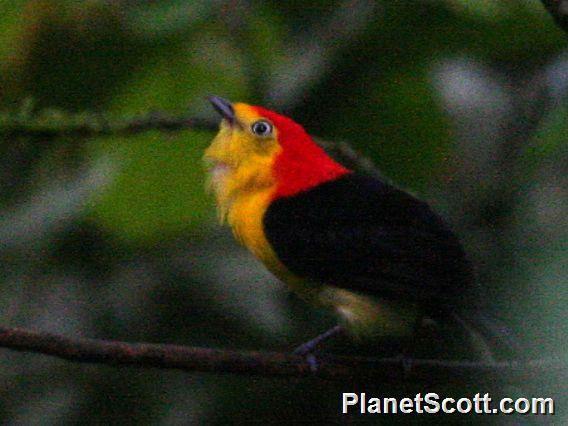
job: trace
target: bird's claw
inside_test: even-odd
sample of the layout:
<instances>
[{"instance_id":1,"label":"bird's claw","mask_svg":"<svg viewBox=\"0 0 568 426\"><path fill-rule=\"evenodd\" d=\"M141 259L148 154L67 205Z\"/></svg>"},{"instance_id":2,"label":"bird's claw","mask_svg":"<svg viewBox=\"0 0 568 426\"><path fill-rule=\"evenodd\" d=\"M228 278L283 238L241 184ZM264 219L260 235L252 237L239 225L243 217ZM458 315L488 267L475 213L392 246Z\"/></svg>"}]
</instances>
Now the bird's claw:
<instances>
[{"instance_id":1,"label":"bird's claw","mask_svg":"<svg viewBox=\"0 0 568 426\"><path fill-rule=\"evenodd\" d=\"M292 353L295 355L301 356L305 358L305 360L309 367L311 372L314 373L318 371L319 365L316 357L313 352L314 349L312 345L308 342L297 347Z\"/></svg>"},{"instance_id":2,"label":"bird's claw","mask_svg":"<svg viewBox=\"0 0 568 426\"><path fill-rule=\"evenodd\" d=\"M301 347L296 348L293 352L294 355L302 356L305 360L308 365L311 372L316 373L319 368L319 364L316 357L312 351L308 348L304 347L304 345L299 346Z\"/></svg>"},{"instance_id":3,"label":"bird's claw","mask_svg":"<svg viewBox=\"0 0 568 426\"><path fill-rule=\"evenodd\" d=\"M305 357L306 361L312 373L316 373L319 369L319 365L316 357L313 353L309 353L305 355Z\"/></svg>"},{"instance_id":4,"label":"bird's claw","mask_svg":"<svg viewBox=\"0 0 568 426\"><path fill-rule=\"evenodd\" d=\"M339 325L330 329L311 340L297 347L293 352L293 354L305 357L306 361L310 367L310 371L314 373L319 369L319 365L316 357L314 354L315 348L319 345L324 341L343 332L343 328Z\"/></svg>"}]
</instances>

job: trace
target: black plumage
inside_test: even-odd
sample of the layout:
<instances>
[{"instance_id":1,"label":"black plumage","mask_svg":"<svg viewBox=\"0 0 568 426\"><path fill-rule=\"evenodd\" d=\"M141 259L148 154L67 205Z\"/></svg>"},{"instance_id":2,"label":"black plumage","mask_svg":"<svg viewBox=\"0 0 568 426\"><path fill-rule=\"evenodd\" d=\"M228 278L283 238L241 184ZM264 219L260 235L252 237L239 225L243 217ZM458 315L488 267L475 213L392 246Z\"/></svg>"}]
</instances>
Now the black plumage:
<instances>
[{"instance_id":1,"label":"black plumage","mask_svg":"<svg viewBox=\"0 0 568 426\"><path fill-rule=\"evenodd\" d=\"M400 190L375 178L354 174L348 174L292 196L275 199L264 214L264 228L267 239L284 265L294 274L312 281L335 286L378 297L411 300L428 305L452 307L458 302L460 294L473 284L472 270L459 241L442 220L427 204Z\"/></svg>"}]
</instances>

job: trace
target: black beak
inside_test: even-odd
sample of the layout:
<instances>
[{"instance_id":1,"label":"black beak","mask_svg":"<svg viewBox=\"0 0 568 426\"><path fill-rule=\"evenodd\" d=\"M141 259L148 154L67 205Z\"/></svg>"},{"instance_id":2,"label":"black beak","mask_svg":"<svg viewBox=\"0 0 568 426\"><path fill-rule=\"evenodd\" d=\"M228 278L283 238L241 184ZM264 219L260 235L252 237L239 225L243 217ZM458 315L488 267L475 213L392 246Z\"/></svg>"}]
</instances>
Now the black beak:
<instances>
[{"instance_id":1,"label":"black beak","mask_svg":"<svg viewBox=\"0 0 568 426\"><path fill-rule=\"evenodd\" d=\"M232 125L235 121L235 115L234 110L232 104L228 101L222 98L215 96L211 96L207 98L211 103L217 112L224 118Z\"/></svg>"}]
</instances>

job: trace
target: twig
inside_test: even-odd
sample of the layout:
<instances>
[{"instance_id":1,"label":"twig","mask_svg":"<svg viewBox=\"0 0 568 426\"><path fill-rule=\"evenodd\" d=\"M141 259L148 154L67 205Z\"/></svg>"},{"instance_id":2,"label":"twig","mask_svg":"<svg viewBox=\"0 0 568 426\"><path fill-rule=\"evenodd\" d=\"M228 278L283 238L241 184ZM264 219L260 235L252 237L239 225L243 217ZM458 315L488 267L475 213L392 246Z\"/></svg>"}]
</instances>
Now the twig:
<instances>
[{"instance_id":1,"label":"twig","mask_svg":"<svg viewBox=\"0 0 568 426\"><path fill-rule=\"evenodd\" d=\"M565 31L568 35L568 0L541 0L544 6L553 17L559 27Z\"/></svg>"},{"instance_id":2,"label":"twig","mask_svg":"<svg viewBox=\"0 0 568 426\"><path fill-rule=\"evenodd\" d=\"M86 114L66 114L59 111L45 111L42 115L35 117L28 111L23 118L0 115L0 135L8 138L21 137L38 137L44 139L50 139L63 137L86 138L101 136L134 136L141 133L154 130L170 132L185 130L217 132L219 128L219 120L213 121L207 119L184 116L172 116L162 112L153 112L137 117L129 119L109 120L102 115ZM315 137L316 142L324 148L333 156L348 167L385 179L370 160L357 152L345 143L326 141Z\"/></svg>"},{"instance_id":3,"label":"twig","mask_svg":"<svg viewBox=\"0 0 568 426\"><path fill-rule=\"evenodd\" d=\"M81 338L69 338L52 334L21 329L0 327L0 347L52 356L76 362L134 366L147 368L176 369L191 372L232 373L260 376L283 377L300 377L315 376L326 379L362 378L382 383L396 383L402 381L422 383L476 382L521 383L537 379L565 382L568 378L568 367L559 361L549 360L528 361L524 363L486 363L467 361L433 360L419 359L411 360L411 368L407 357L403 363L401 358L371 358L336 356L322 356L318 358L319 370L313 374L304 357L281 353L246 352L182 346L123 342Z\"/></svg>"},{"instance_id":4,"label":"twig","mask_svg":"<svg viewBox=\"0 0 568 426\"><path fill-rule=\"evenodd\" d=\"M213 122L205 119L182 116L170 116L163 113L150 113L143 116L123 120L109 121L100 116L92 115L85 116L81 115L57 117L51 119L47 117L40 118L12 119L5 117L0 121L0 136L12 137L25 136L48 138L67 136L74 137L88 137L118 135L123 136L135 135L150 130L175 131L188 129L195 130L214 131L218 129L218 121Z\"/></svg>"}]
</instances>

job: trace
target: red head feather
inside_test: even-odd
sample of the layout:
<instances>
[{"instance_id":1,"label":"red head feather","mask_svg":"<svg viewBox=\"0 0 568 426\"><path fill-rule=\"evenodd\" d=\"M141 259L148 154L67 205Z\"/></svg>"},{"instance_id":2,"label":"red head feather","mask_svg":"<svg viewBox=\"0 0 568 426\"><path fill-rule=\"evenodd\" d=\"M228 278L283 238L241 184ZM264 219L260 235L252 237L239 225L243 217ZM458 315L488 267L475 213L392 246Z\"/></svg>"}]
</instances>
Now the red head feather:
<instances>
[{"instance_id":1,"label":"red head feather","mask_svg":"<svg viewBox=\"0 0 568 426\"><path fill-rule=\"evenodd\" d=\"M318 146L300 125L286 117L261 107L253 107L258 114L270 120L278 130L278 141L282 149L275 159L273 166L273 171L278 183L273 199L289 196L312 188L322 183L336 179L343 175L352 172L328 156L322 148Z\"/></svg>"}]
</instances>

